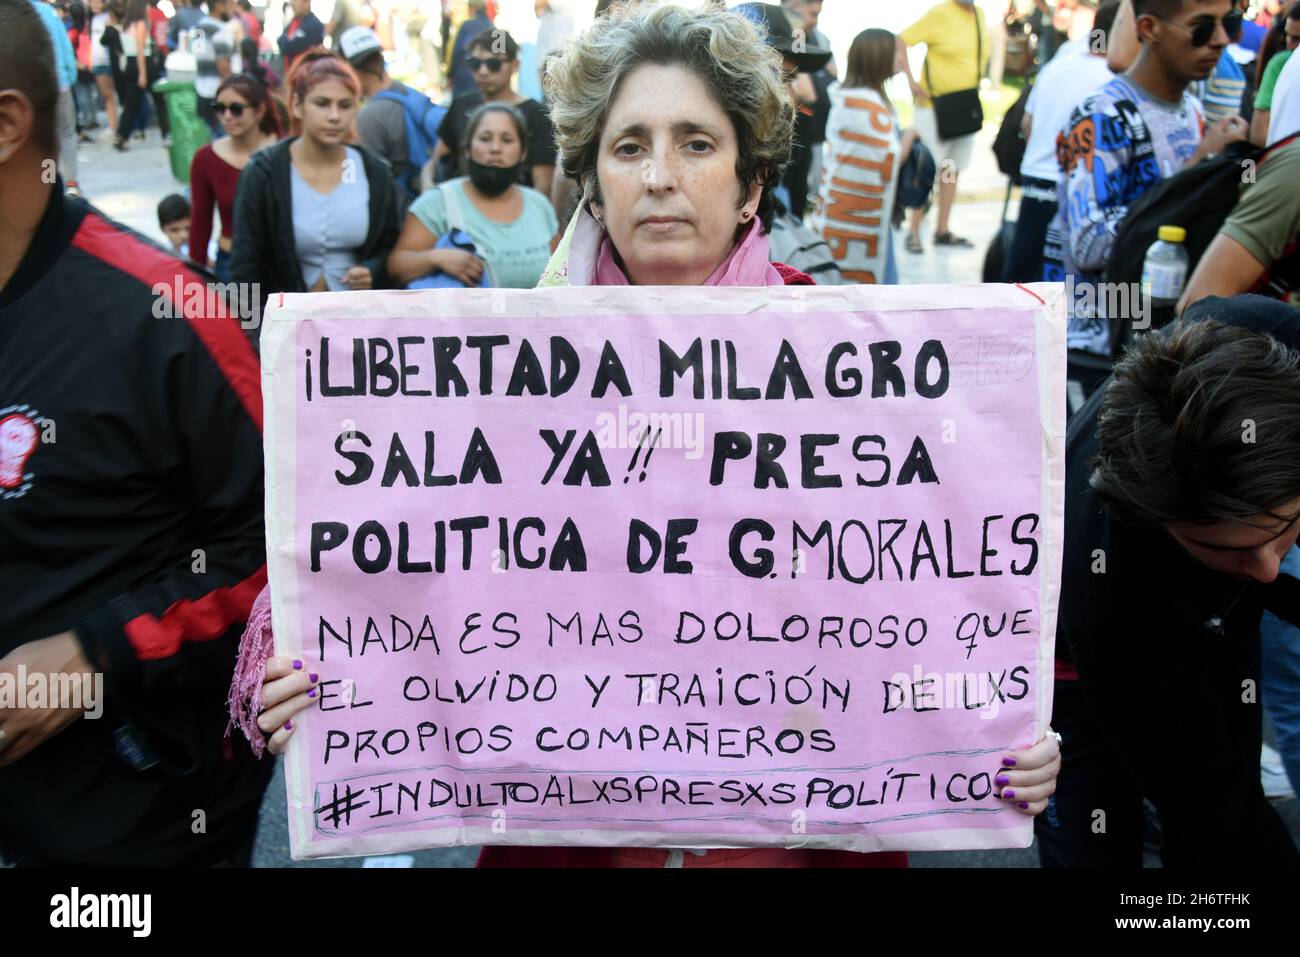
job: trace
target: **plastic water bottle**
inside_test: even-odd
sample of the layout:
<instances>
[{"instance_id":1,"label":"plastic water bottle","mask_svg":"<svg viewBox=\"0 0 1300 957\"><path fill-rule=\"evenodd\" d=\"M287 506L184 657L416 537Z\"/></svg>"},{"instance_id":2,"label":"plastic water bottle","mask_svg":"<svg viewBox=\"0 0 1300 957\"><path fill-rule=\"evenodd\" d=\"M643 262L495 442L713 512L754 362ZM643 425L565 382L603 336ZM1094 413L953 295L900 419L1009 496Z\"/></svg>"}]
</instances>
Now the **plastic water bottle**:
<instances>
[{"instance_id":1,"label":"plastic water bottle","mask_svg":"<svg viewBox=\"0 0 1300 957\"><path fill-rule=\"evenodd\" d=\"M1147 249L1143 266L1141 283L1142 295L1152 309L1173 309L1182 295L1189 268L1189 257L1183 244L1186 238L1186 230L1181 227L1165 225L1159 228L1157 241Z\"/></svg>"}]
</instances>

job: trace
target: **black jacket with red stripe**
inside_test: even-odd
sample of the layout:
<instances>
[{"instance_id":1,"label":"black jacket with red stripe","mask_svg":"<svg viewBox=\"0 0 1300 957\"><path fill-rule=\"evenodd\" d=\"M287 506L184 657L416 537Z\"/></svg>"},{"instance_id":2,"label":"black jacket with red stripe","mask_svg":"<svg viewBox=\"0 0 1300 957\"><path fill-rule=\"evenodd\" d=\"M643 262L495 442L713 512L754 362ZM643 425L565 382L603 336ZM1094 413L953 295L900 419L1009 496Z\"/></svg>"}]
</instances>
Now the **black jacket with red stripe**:
<instances>
[{"instance_id":1,"label":"black jacket with red stripe","mask_svg":"<svg viewBox=\"0 0 1300 957\"><path fill-rule=\"evenodd\" d=\"M265 579L260 374L254 351L236 320L209 313L201 296L173 303L176 282L203 284L207 278L78 199L64 198L59 183L26 256L0 294L0 657L22 644L72 630L104 680L103 716L79 720L0 772L0 851L7 859L54 863L203 864L224 858L244 844L272 768L224 737L227 694L243 622Z\"/></svg>"}]
</instances>

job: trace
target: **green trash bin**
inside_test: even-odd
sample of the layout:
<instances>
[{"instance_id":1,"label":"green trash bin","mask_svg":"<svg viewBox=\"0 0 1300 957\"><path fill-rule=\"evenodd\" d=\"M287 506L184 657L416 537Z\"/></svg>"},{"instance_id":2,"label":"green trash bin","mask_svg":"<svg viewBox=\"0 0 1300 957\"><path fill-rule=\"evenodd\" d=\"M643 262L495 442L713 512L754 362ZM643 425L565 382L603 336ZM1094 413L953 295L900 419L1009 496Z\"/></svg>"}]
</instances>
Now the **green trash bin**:
<instances>
[{"instance_id":1,"label":"green trash bin","mask_svg":"<svg viewBox=\"0 0 1300 957\"><path fill-rule=\"evenodd\" d=\"M171 145L169 150L171 167L174 177L182 183L189 183L191 162L195 153L210 141L210 133L207 125L198 114L196 92L192 81L161 80L152 89L164 95L170 123Z\"/></svg>"}]
</instances>

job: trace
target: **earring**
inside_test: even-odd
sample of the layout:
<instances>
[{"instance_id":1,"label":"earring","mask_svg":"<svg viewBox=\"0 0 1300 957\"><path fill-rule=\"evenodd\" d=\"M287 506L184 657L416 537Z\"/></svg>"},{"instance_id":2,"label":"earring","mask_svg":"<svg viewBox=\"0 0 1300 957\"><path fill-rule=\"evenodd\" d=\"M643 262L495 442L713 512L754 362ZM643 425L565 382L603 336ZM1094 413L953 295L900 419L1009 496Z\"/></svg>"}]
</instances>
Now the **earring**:
<instances>
[{"instance_id":1,"label":"earring","mask_svg":"<svg viewBox=\"0 0 1300 957\"><path fill-rule=\"evenodd\" d=\"M750 218L752 214L748 211L745 211L742 215L742 220L747 222Z\"/></svg>"}]
</instances>

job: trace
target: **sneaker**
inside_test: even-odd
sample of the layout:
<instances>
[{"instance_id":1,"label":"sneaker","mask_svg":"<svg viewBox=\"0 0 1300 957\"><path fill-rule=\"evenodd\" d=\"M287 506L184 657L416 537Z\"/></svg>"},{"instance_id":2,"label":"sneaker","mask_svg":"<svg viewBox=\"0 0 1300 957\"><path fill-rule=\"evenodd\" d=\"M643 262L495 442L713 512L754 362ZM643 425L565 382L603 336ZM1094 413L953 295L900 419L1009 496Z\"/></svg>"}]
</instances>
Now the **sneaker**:
<instances>
[{"instance_id":1,"label":"sneaker","mask_svg":"<svg viewBox=\"0 0 1300 957\"><path fill-rule=\"evenodd\" d=\"M1295 797L1295 792L1290 782L1279 753L1273 748L1264 743L1261 753L1261 781L1265 796L1271 799L1285 799Z\"/></svg>"}]
</instances>

